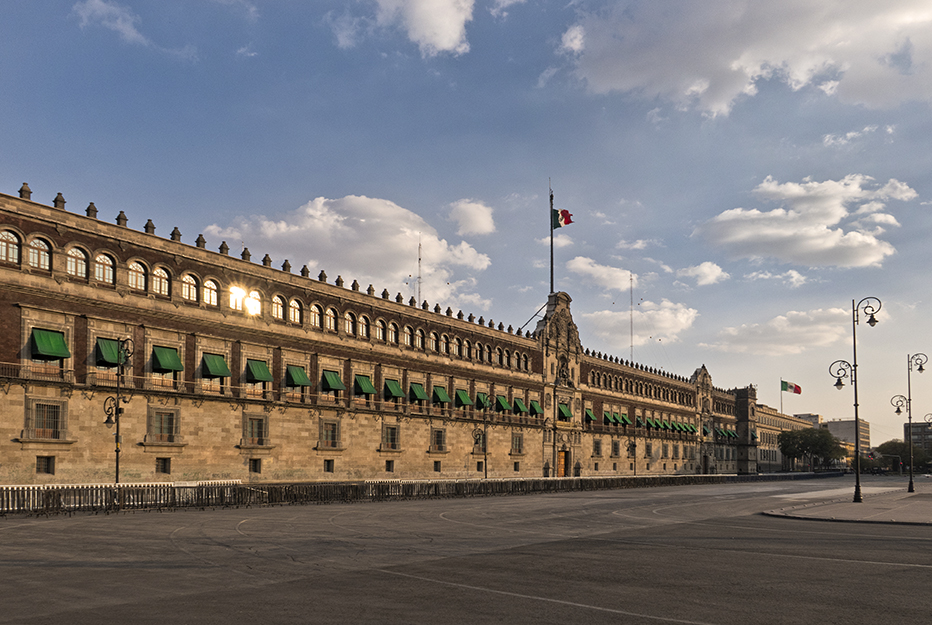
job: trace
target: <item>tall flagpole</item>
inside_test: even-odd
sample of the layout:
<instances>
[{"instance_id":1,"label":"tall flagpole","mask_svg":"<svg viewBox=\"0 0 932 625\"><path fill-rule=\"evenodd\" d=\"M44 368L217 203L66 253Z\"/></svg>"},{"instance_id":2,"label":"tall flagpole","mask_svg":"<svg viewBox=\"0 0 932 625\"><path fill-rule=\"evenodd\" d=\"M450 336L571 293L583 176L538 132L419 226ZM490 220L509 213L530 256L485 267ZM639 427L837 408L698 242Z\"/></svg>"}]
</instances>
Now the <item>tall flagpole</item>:
<instances>
[{"instance_id":1,"label":"tall flagpole","mask_svg":"<svg viewBox=\"0 0 932 625\"><path fill-rule=\"evenodd\" d=\"M550 202L550 210L548 214L548 221L550 224L550 294L554 293L554 258L553 217L553 211L554 197L551 184L548 177L548 183Z\"/></svg>"},{"instance_id":2,"label":"tall flagpole","mask_svg":"<svg viewBox=\"0 0 932 625\"><path fill-rule=\"evenodd\" d=\"M780 391L780 410L781 416L783 413L783 380L781 376L780 383L781 388Z\"/></svg>"}]
</instances>

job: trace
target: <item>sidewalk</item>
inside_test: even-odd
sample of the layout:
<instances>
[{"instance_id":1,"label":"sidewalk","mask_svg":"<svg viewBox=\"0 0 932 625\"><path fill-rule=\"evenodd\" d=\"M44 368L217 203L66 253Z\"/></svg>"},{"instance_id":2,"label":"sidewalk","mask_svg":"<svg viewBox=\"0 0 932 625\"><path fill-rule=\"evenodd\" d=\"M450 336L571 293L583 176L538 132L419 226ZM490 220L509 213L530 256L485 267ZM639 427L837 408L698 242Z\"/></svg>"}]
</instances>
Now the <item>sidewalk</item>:
<instances>
[{"instance_id":1,"label":"sidewalk","mask_svg":"<svg viewBox=\"0 0 932 625\"><path fill-rule=\"evenodd\" d=\"M853 486L845 498L791 506L763 512L767 516L826 521L920 525L932 525L932 484L921 476L917 476L914 480L915 493L909 493L906 486L877 493L869 493L862 482L862 503L853 503Z\"/></svg>"}]
</instances>

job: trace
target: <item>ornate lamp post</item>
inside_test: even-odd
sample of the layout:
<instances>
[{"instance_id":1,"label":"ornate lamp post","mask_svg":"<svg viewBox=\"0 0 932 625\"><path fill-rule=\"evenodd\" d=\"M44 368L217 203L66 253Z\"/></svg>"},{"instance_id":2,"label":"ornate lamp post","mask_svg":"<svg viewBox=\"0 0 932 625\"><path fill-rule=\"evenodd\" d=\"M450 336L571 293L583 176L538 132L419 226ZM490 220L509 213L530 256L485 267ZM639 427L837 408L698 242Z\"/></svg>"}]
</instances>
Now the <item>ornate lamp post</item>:
<instances>
[{"instance_id":1,"label":"ornate lamp post","mask_svg":"<svg viewBox=\"0 0 932 625\"><path fill-rule=\"evenodd\" d=\"M120 417L123 412L122 404L130 401L131 397L122 396L121 385L127 360L132 356L134 346L131 339L124 339L119 342L117 382L114 396L107 397L104 402L104 411L107 416L104 424L109 428L116 424L115 437L115 483L119 484L120 471L119 466L122 438L120 434Z\"/></svg>"},{"instance_id":2,"label":"ornate lamp post","mask_svg":"<svg viewBox=\"0 0 932 625\"><path fill-rule=\"evenodd\" d=\"M857 363L856 336L856 328L859 322L859 311L869 316L866 323L873 328L878 322L875 315L881 308L881 301L873 297L867 297L856 303L852 299L852 327L853 359L852 363L842 360L838 360L832 363L829 368L830 375L836 378L835 387L840 391L844 385L842 378L850 376L854 392L855 440L855 466L856 482L853 503L862 503L862 498L860 484L860 425L858 411Z\"/></svg>"},{"instance_id":3,"label":"ornate lamp post","mask_svg":"<svg viewBox=\"0 0 932 625\"><path fill-rule=\"evenodd\" d=\"M908 419L907 442L909 449L909 479L908 492L914 492L913 469L912 430L911 401L911 373L914 365L921 374L924 370L923 365L928 362L928 357L922 353L908 355L907 396L897 395L891 399L891 404L895 406L897 415L902 414L902 406L906 405Z\"/></svg>"}]
</instances>

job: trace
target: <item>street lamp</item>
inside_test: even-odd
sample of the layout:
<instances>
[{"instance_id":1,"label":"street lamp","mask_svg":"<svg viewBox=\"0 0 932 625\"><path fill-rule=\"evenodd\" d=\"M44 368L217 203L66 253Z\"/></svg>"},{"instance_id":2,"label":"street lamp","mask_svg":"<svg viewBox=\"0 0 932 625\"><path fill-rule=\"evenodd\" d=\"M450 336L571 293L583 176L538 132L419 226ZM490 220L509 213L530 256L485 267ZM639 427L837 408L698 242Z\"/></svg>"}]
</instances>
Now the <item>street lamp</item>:
<instances>
[{"instance_id":1,"label":"street lamp","mask_svg":"<svg viewBox=\"0 0 932 625\"><path fill-rule=\"evenodd\" d=\"M918 372L922 373L924 369L923 365L928 362L928 357L922 353L908 355L907 396L897 395L892 398L891 402L896 408L896 415L902 414L902 406L906 405L908 419L907 442L909 449L909 481L908 492L914 492L913 469L912 432L911 401L911 373L915 365Z\"/></svg>"},{"instance_id":2,"label":"street lamp","mask_svg":"<svg viewBox=\"0 0 932 625\"><path fill-rule=\"evenodd\" d=\"M119 485L119 477L120 473L119 466L122 438L120 434L120 417L124 411L121 404L130 402L131 397L124 397L121 392L121 384L127 360L132 356L134 347L132 339L124 339L119 341L118 354L117 377L115 395L107 397L104 402L104 411L107 416L104 425L109 428L116 424L115 439L115 483Z\"/></svg>"},{"instance_id":3,"label":"street lamp","mask_svg":"<svg viewBox=\"0 0 932 625\"><path fill-rule=\"evenodd\" d=\"M860 426L858 410L857 361L856 336L856 328L859 322L859 311L869 316L866 323L873 328L878 322L875 315L881 308L881 301L873 297L867 297L856 303L852 299L852 331L853 359L852 363L842 360L838 360L832 363L829 368L830 375L836 378L835 388L841 390L844 385L843 378L850 377L854 392L855 440L855 466L856 482L853 503L862 503L862 498L860 484Z\"/></svg>"}]
</instances>

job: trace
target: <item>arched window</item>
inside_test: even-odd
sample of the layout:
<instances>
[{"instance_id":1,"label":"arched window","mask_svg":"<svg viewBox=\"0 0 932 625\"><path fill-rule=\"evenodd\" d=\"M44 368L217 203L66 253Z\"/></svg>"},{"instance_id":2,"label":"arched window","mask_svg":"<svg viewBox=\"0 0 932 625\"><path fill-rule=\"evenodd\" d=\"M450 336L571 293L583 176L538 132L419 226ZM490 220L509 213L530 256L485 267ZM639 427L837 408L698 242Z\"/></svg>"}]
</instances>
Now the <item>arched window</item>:
<instances>
[{"instance_id":1,"label":"arched window","mask_svg":"<svg viewBox=\"0 0 932 625\"><path fill-rule=\"evenodd\" d=\"M369 338L370 328L369 319L362 315L359 319L359 338Z\"/></svg>"},{"instance_id":2,"label":"arched window","mask_svg":"<svg viewBox=\"0 0 932 625\"><path fill-rule=\"evenodd\" d=\"M328 308L325 315L325 328L330 331L337 331L337 315L335 309L331 308Z\"/></svg>"},{"instance_id":3,"label":"arched window","mask_svg":"<svg viewBox=\"0 0 932 625\"><path fill-rule=\"evenodd\" d=\"M399 337L398 336L398 327L395 323L391 323L389 327L388 341L392 344L398 344Z\"/></svg>"},{"instance_id":4,"label":"arched window","mask_svg":"<svg viewBox=\"0 0 932 625\"><path fill-rule=\"evenodd\" d=\"M486 358L485 359L488 363L492 363L493 362L492 353L492 347L487 345L485 349Z\"/></svg>"},{"instance_id":5,"label":"arched window","mask_svg":"<svg viewBox=\"0 0 932 625\"><path fill-rule=\"evenodd\" d=\"M256 291L250 291L248 297L243 300L249 315L257 316L261 314L261 295Z\"/></svg>"},{"instance_id":6,"label":"arched window","mask_svg":"<svg viewBox=\"0 0 932 625\"><path fill-rule=\"evenodd\" d=\"M428 349L431 351L439 351L438 336L436 332L430 332L428 340Z\"/></svg>"},{"instance_id":7,"label":"arched window","mask_svg":"<svg viewBox=\"0 0 932 625\"><path fill-rule=\"evenodd\" d=\"M274 319L283 320L284 318L284 301L279 295L273 296L271 312Z\"/></svg>"},{"instance_id":8,"label":"arched window","mask_svg":"<svg viewBox=\"0 0 932 625\"><path fill-rule=\"evenodd\" d=\"M497 361L500 366L504 366L505 364L504 354L502 349L500 348L496 348L496 351Z\"/></svg>"},{"instance_id":9,"label":"arched window","mask_svg":"<svg viewBox=\"0 0 932 625\"><path fill-rule=\"evenodd\" d=\"M217 283L212 280L207 280L204 282L203 293L203 299L204 303L210 306L218 306L219 299L218 298L219 288Z\"/></svg>"},{"instance_id":10,"label":"arched window","mask_svg":"<svg viewBox=\"0 0 932 625\"><path fill-rule=\"evenodd\" d=\"M291 300L289 304L289 322L297 324L301 324L303 320L303 311L302 306L300 302L296 300Z\"/></svg>"},{"instance_id":11,"label":"arched window","mask_svg":"<svg viewBox=\"0 0 932 625\"><path fill-rule=\"evenodd\" d=\"M159 266L152 272L152 290L156 295L169 296L170 292L170 284L168 272Z\"/></svg>"},{"instance_id":12,"label":"arched window","mask_svg":"<svg viewBox=\"0 0 932 625\"><path fill-rule=\"evenodd\" d=\"M316 328L320 328L322 321L322 312L320 306L316 305L312 305L310 309L310 325Z\"/></svg>"},{"instance_id":13,"label":"arched window","mask_svg":"<svg viewBox=\"0 0 932 625\"><path fill-rule=\"evenodd\" d=\"M511 353L509 350L505 350L505 365L508 369L512 367L512 360Z\"/></svg>"},{"instance_id":14,"label":"arched window","mask_svg":"<svg viewBox=\"0 0 932 625\"><path fill-rule=\"evenodd\" d=\"M483 359L483 348L482 344L477 342L475 346L475 356L477 360L481 362Z\"/></svg>"},{"instance_id":15,"label":"arched window","mask_svg":"<svg viewBox=\"0 0 932 625\"><path fill-rule=\"evenodd\" d=\"M465 359L470 360L472 359L472 343L467 339L464 343L464 348L463 355Z\"/></svg>"},{"instance_id":16,"label":"arched window","mask_svg":"<svg viewBox=\"0 0 932 625\"><path fill-rule=\"evenodd\" d=\"M453 356L461 358L463 355L462 347L462 342L459 338L455 338L453 344Z\"/></svg>"},{"instance_id":17,"label":"arched window","mask_svg":"<svg viewBox=\"0 0 932 625\"><path fill-rule=\"evenodd\" d=\"M96 282L112 285L114 284L114 262L112 258L103 254L96 255L94 270L94 277Z\"/></svg>"},{"instance_id":18,"label":"arched window","mask_svg":"<svg viewBox=\"0 0 932 625\"><path fill-rule=\"evenodd\" d=\"M415 349L424 349L425 338L425 334L422 329L418 329L415 334Z\"/></svg>"},{"instance_id":19,"label":"arched window","mask_svg":"<svg viewBox=\"0 0 932 625\"><path fill-rule=\"evenodd\" d=\"M524 371L528 371L528 358L526 354L522 355L521 359L522 363L522 367L521 367Z\"/></svg>"},{"instance_id":20,"label":"arched window","mask_svg":"<svg viewBox=\"0 0 932 625\"><path fill-rule=\"evenodd\" d=\"M88 275L88 258L86 253L79 248L74 247L68 251L67 260L67 272L70 276L82 279L86 279Z\"/></svg>"},{"instance_id":21,"label":"arched window","mask_svg":"<svg viewBox=\"0 0 932 625\"><path fill-rule=\"evenodd\" d=\"M357 336L357 319L355 315L349 311L344 314L344 330L346 335L353 336Z\"/></svg>"},{"instance_id":22,"label":"arched window","mask_svg":"<svg viewBox=\"0 0 932 625\"><path fill-rule=\"evenodd\" d=\"M143 291L147 291L147 279L146 270L144 266L137 262L133 262L128 266L129 274L129 287L134 290Z\"/></svg>"},{"instance_id":23,"label":"arched window","mask_svg":"<svg viewBox=\"0 0 932 625\"><path fill-rule=\"evenodd\" d=\"M191 302L198 302L198 286L197 279L190 274L186 274L182 277L181 284L181 294L183 300Z\"/></svg>"},{"instance_id":24,"label":"arched window","mask_svg":"<svg viewBox=\"0 0 932 625\"><path fill-rule=\"evenodd\" d=\"M375 327L375 339L379 341L386 341L386 323L382 320L377 320Z\"/></svg>"},{"instance_id":25,"label":"arched window","mask_svg":"<svg viewBox=\"0 0 932 625\"><path fill-rule=\"evenodd\" d=\"M46 271L50 270L50 245L41 239L36 238L29 243L27 260L29 267Z\"/></svg>"},{"instance_id":26,"label":"arched window","mask_svg":"<svg viewBox=\"0 0 932 625\"><path fill-rule=\"evenodd\" d=\"M14 264L18 264L20 259L20 239L15 233L8 231L0 232L0 262Z\"/></svg>"},{"instance_id":27,"label":"arched window","mask_svg":"<svg viewBox=\"0 0 932 625\"><path fill-rule=\"evenodd\" d=\"M412 347L413 343L413 331L409 326L405 326L403 333L404 333L404 345L407 347Z\"/></svg>"}]
</instances>

